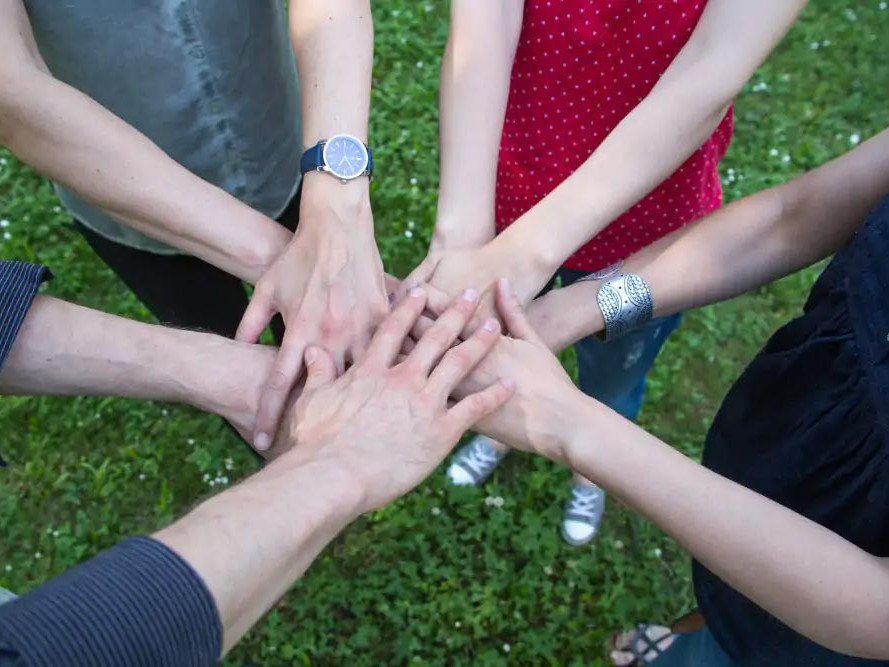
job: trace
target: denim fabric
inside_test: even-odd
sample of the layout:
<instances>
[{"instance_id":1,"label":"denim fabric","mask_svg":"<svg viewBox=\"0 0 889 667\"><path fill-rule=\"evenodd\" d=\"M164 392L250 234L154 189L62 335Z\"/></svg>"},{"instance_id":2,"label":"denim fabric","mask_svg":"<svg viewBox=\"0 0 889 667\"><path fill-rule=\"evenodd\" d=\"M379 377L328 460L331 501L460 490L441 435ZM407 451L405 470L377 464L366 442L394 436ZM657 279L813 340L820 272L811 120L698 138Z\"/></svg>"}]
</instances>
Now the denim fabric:
<instances>
[{"instance_id":1,"label":"denim fabric","mask_svg":"<svg viewBox=\"0 0 889 667\"><path fill-rule=\"evenodd\" d=\"M605 343L592 336L583 339L575 344L578 365L579 387L584 393L596 399L631 420L637 417L643 402L647 374L668 337L680 324L683 315L678 314L654 319L643 327L609 343ZM563 269L558 272L563 286L568 286L584 276L585 272ZM595 308L595 303L589 306Z\"/></svg>"},{"instance_id":2,"label":"denim fabric","mask_svg":"<svg viewBox=\"0 0 889 667\"><path fill-rule=\"evenodd\" d=\"M733 667L737 665L721 648L708 628L706 626L694 632L678 634L676 638L665 653L651 663L655 667Z\"/></svg>"}]
</instances>

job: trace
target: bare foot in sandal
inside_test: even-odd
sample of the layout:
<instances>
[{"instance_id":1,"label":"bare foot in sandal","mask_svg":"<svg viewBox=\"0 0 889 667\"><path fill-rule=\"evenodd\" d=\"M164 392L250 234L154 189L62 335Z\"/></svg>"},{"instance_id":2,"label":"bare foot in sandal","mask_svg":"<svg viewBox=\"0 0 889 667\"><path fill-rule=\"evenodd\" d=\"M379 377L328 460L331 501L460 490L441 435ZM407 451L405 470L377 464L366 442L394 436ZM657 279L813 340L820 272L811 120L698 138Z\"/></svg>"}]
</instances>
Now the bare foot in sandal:
<instances>
[{"instance_id":1,"label":"bare foot in sandal","mask_svg":"<svg viewBox=\"0 0 889 667\"><path fill-rule=\"evenodd\" d=\"M648 664L652 662L668 649L675 639L675 635L667 627L643 624L639 624L635 630L622 633L615 636L612 642L612 650L610 654L613 664L619 667L635 667Z\"/></svg>"}]
</instances>

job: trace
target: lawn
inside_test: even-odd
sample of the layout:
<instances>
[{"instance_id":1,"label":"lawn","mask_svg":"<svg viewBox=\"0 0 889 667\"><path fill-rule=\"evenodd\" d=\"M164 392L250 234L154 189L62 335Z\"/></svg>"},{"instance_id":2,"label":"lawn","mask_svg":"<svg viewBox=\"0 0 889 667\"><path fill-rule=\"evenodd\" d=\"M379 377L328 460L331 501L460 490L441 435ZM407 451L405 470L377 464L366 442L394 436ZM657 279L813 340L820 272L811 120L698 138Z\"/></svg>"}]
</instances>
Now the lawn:
<instances>
[{"instance_id":1,"label":"lawn","mask_svg":"<svg viewBox=\"0 0 889 667\"><path fill-rule=\"evenodd\" d=\"M419 490L394 505L359 520L331 545L299 584L226 660L226 664L291 665L508 664L603 665L610 631L643 620L670 620L692 606L689 559L668 537L612 500L600 535L590 548L575 549L562 544L557 531L569 473L541 460L518 454L507 460L483 489L450 489L439 470ZM22 593L130 534L153 531L220 487L219 476L234 482L256 469L256 461L217 419L180 406L107 399L0 398L1 450L11 465L0 472L0 585ZM889 124L889 8L881 0L813 0L799 23L738 99L736 138L722 170L728 200L786 180L841 153ZM376 52L371 130L379 175L372 188L378 240L388 270L402 274L423 256L434 218L437 177L436 85L447 16L445 3L375 0ZM707 427L730 383L775 328L798 311L816 273L810 269L734 301L690 313L655 366L641 422L647 428L691 456L699 456ZM40 261L57 274L47 293L89 306L150 322L150 316L71 229L48 184L0 148L0 257Z\"/></svg>"}]
</instances>

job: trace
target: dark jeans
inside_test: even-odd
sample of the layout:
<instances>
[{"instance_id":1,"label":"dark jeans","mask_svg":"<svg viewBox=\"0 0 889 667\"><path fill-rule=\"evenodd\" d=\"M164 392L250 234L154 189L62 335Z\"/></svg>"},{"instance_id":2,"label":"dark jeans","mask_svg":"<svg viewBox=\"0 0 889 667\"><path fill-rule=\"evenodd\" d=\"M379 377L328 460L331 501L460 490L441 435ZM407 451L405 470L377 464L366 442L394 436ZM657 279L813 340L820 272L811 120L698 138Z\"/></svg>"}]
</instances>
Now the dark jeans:
<instances>
[{"instance_id":1,"label":"dark jeans","mask_svg":"<svg viewBox=\"0 0 889 667\"><path fill-rule=\"evenodd\" d=\"M162 255L132 248L107 239L75 219L74 225L96 253L115 273L161 323L183 328L206 330L232 339L248 304L248 297L241 280L197 258L186 255ZM293 232L298 223L300 197L298 192L277 220ZM284 330L283 321L276 315L271 325L274 336L280 343Z\"/></svg>"},{"instance_id":2,"label":"dark jeans","mask_svg":"<svg viewBox=\"0 0 889 667\"><path fill-rule=\"evenodd\" d=\"M676 638L664 654L650 663L655 667L735 667L736 663L726 654L716 641L708 628L706 626L694 632L678 634Z\"/></svg>"},{"instance_id":3,"label":"dark jeans","mask_svg":"<svg viewBox=\"0 0 889 667\"><path fill-rule=\"evenodd\" d=\"M594 337L585 338L575 344L578 366L578 385L582 391L631 420L635 420L641 408L645 390L646 376L668 337L681 324L681 313L670 316L654 319L639 329L631 332L612 342L605 343ZM562 268L558 273L563 286L568 286L584 276L585 272ZM590 303L589 307L596 308L595 303Z\"/></svg>"}]
</instances>

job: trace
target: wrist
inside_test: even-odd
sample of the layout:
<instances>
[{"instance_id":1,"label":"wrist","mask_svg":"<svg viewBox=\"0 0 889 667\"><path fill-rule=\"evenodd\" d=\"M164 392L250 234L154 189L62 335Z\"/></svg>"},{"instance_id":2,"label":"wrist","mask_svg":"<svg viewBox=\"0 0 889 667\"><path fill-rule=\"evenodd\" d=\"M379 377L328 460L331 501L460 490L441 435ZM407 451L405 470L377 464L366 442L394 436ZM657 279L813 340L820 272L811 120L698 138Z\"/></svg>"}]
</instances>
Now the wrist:
<instances>
[{"instance_id":1,"label":"wrist","mask_svg":"<svg viewBox=\"0 0 889 667\"><path fill-rule=\"evenodd\" d=\"M321 224L330 224L331 215L321 215L327 213L333 214L332 219L354 224L356 219L363 221L369 220L372 227L371 207L369 193L369 178L359 177L344 183L329 174L314 171L306 173L303 177L301 200L301 213L300 226L306 223L310 225L322 218Z\"/></svg>"},{"instance_id":2,"label":"wrist","mask_svg":"<svg viewBox=\"0 0 889 667\"><path fill-rule=\"evenodd\" d=\"M275 356L276 348L239 342L216 335L186 331L176 331L180 338L177 345L170 347L177 352L170 357L175 383L174 400L191 405L203 411L222 416L238 428L252 426L252 420L257 411L259 398L263 385L271 370Z\"/></svg>"},{"instance_id":3,"label":"wrist","mask_svg":"<svg viewBox=\"0 0 889 667\"><path fill-rule=\"evenodd\" d=\"M509 233L509 228L488 243L486 247L491 257L491 266L503 267L504 275L499 277L508 277L514 290L522 304L526 305L540 293L558 268L558 264L552 268L545 262L542 256L521 237Z\"/></svg>"},{"instance_id":4,"label":"wrist","mask_svg":"<svg viewBox=\"0 0 889 667\"><path fill-rule=\"evenodd\" d=\"M294 486L298 480L305 480L305 488L312 488L312 498L324 509L323 513L329 520L342 527L364 514L366 492L350 472L349 468L331 459L321 459L303 449L297 447L287 451L269 465L263 473L278 476L287 480L288 485Z\"/></svg>"},{"instance_id":5,"label":"wrist","mask_svg":"<svg viewBox=\"0 0 889 667\"><path fill-rule=\"evenodd\" d=\"M253 285L266 273L280 254L292 239L293 235L286 227L260 214L258 223L247 228L256 231L251 234L249 246L243 249L235 260L240 263L242 268L238 272L238 277Z\"/></svg>"}]
</instances>

